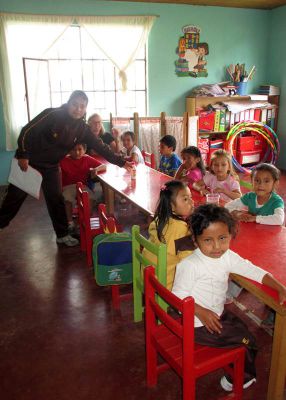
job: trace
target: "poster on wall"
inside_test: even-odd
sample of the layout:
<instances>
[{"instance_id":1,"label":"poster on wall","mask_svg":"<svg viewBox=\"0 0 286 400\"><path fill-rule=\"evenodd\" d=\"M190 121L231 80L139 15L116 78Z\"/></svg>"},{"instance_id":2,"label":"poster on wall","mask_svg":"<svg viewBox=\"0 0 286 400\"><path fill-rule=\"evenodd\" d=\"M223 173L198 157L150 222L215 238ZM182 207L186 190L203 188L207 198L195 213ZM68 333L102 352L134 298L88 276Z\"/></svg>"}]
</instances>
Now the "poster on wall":
<instances>
[{"instance_id":1,"label":"poster on wall","mask_svg":"<svg viewBox=\"0 0 286 400\"><path fill-rule=\"evenodd\" d=\"M208 43L202 42L200 38L201 30L199 27L192 25L186 25L182 29L184 35L179 38L179 43L176 52L179 58L175 61L176 71L177 76L202 77L208 77L207 66L207 62L206 57L209 53L209 48Z\"/></svg>"}]
</instances>

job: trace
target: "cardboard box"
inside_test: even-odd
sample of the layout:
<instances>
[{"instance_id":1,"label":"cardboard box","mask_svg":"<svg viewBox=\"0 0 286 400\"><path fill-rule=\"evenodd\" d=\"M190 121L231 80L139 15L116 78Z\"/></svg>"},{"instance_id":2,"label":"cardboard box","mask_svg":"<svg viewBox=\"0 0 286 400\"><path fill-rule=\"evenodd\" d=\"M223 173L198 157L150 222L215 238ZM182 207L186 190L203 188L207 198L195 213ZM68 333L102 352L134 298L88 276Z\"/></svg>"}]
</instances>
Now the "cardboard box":
<instances>
[{"instance_id":1,"label":"cardboard box","mask_svg":"<svg viewBox=\"0 0 286 400\"><path fill-rule=\"evenodd\" d=\"M263 147L263 140L261 137L261 135L250 135L246 136L241 136L237 138L237 150L240 151L256 151L260 150L261 151Z\"/></svg>"},{"instance_id":2,"label":"cardboard box","mask_svg":"<svg viewBox=\"0 0 286 400\"><path fill-rule=\"evenodd\" d=\"M257 150L253 151L237 151L236 154L236 158L238 162L242 165L248 164L252 164L259 163L259 162L261 158L261 150Z\"/></svg>"}]
</instances>

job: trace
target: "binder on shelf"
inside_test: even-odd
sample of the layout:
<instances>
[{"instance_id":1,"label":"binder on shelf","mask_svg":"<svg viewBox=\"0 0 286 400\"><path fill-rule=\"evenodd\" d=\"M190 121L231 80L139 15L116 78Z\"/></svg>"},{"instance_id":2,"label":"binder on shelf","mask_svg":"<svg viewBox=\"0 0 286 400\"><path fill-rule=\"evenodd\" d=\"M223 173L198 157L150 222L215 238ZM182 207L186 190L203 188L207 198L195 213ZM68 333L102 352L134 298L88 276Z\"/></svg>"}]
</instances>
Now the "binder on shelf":
<instances>
[{"instance_id":1,"label":"binder on shelf","mask_svg":"<svg viewBox=\"0 0 286 400\"><path fill-rule=\"evenodd\" d=\"M261 109L257 109L259 108L255 109L254 110L254 118L252 118L256 121L260 121L261 117Z\"/></svg>"},{"instance_id":2,"label":"binder on shelf","mask_svg":"<svg viewBox=\"0 0 286 400\"><path fill-rule=\"evenodd\" d=\"M269 108L265 111L267 111L266 118L266 124L267 126L271 126L272 114L272 108Z\"/></svg>"},{"instance_id":3,"label":"binder on shelf","mask_svg":"<svg viewBox=\"0 0 286 400\"><path fill-rule=\"evenodd\" d=\"M225 129L227 132L230 128L230 122L231 112L227 110L226 110L225 125Z\"/></svg>"},{"instance_id":4,"label":"binder on shelf","mask_svg":"<svg viewBox=\"0 0 286 400\"><path fill-rule=\"evenodd\" d=\"M215 112L213 111L200 111L199 114L199 131L206 132L213 131L214 129L215 116Z\"/></svg>"},{"instance_id":5,"label":"binder on shelf","mask_svg":"<svg viewBox=\"0 0 286 400\"><path fill-rule=\"evenodd\" d=\"M220 127L220 109L216 109L215 114L214 130L214 132L218 132Z\"/></svg>"},{"instance_id":6,"label":"binder on shelf","mask_svg":"<svg viewBox=\"0 0 286 400\"><path fill-rule=\"evenodd\" d=\"M220 111L220 119L219 128L219 132L224 132L225 130L226 113L226 109L223 109L223 107Z\"/></svg>"},{"instance_id":7,"label":"binder on shelf","mask_svg":"<svg viewBox=\"0 0 286 400\"><path fill-rule=\"evenodd\" d=\"M245 111L242 111L238 114L240 114L239 117L239 122L241 122L245 120Z\"/></svg>"},{"instance_id":8,"label":"binder on shelf","mask_svg":"<svg viewBox=\"0 0 286 400\"><path fill-rule=\"evenodd\" d=\"M235 113L234 120L235 124L240 122L240 113Z\"/></svg>"},{"instance_id":9,"label":"binder on shelf","mask_svg":"<svg viewBox=\"0 0 286 400\"><path fill-rule=\"evenodd\" d=\"M266 124L267 118L267 110L268 109L265 108L261 109L261 122L264 124Z\"/></svg>"}]
</instances>

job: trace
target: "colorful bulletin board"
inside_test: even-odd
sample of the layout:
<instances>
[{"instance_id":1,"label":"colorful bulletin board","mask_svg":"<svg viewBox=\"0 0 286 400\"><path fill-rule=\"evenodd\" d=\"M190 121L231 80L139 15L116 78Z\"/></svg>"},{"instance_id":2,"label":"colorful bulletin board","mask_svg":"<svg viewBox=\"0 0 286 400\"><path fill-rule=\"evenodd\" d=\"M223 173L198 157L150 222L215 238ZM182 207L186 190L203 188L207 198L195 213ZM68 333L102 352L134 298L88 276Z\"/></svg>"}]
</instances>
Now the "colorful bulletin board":
<instances>
[{"instance_id":1,"label":"colorful bulletin board","mask_svg":"<svg viewBox=\"0 0 286 400\"><path fill-rule=\"evenodd\" d=\"M177 48L176 52L179 58L175 61L176 71L177 76L208 77L207 67L206 69L207 63L206 57L209 53L209 48L208 43L200 41L200 37L201 29L193 25L183 26L182 30L184 35L179 38L179 45Z\"/></svg>"}]
</instances>

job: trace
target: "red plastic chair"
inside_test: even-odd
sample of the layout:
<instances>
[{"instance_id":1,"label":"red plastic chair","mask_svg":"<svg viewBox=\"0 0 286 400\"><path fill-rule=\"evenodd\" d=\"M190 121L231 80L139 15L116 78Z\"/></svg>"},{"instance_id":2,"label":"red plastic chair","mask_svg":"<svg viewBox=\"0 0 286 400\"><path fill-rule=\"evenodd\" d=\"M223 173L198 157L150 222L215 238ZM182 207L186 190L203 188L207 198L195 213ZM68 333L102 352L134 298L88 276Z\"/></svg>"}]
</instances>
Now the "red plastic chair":
<instances>
[{"instance_id":1,"label":"red plastic chair","mask_svg":"<svg viewBox=\"0 0 286 400\"><path fill-rule=\"evenodd\" d=\"M98 206L98 210L100 225L104 233L111 233L122 232L123 230L122 226L121 226L113 216L107 216L106 208L106 204L99 204ZM128 299L132 297L131 293L124 294L120 294L120 285L111 285L112 301L113 308L118 309L120 308L120 300L129 298Z\"/></svg>"},{"instance_id":2,"label":"red plastic chair","mask_svg":"<svg viewBox=\"0 0 286 400\"><path fill-rule=\"evenodd\" d=\"M244 363L245 350L243 346L231 349L221 349L199 345L194 343L194 300L191 296L183 300L180 299L159 283L155 275L154 267L148 267L144 269L145 282L146 354L147 376L147 386L156 386L158 373L162 372L171 367L182 377L183 383L183 400L195 400L195 385L196 379L211 372L220 368L224 368L232 376L234 385L234 391L223 398L241 399L243 390ZM181 312L181 318L176 319L172 316L166 313L158 304L155 297L156 293L175 309ZM157 366L157 356L158 352L165 362ZM228 365L233 364L233 369Z\"/></svg>"},{"instance_id":3,"label":"red plastic chair","mask_svg":"<svg viewBox=\"0 0 286 400\"><path fill-rule=\"evenodd\" d=\"M114 216L109 216L107 215L106 206L105 204L99 204L98 207L99 220L101 228L102 228L104 233L110 233L121 232L123 231L122 227L115 218Z\"/></svg>"},{"instance_id":4,"label":"red plastic chair","mask_svg":"<svg viewBox=\"0 0 286 400\"><path fill-rule=\"evenodd\" d=\"M156 169L156 165L155 156L153 153L149 153L143 150L142 151L142 155L144 159L145 165L146 165L154 169Z\"/></svg>"},{"instance_id":5,"label":"red plastic chair","mask_svg":"<svg viewBox=\"0 0 286 400\"><path fill-rule=\"evenodd\" d=\"M81 182L77 182L77 194L78 214L78 218L80 229L80 240L81 250L86 252L87 264L90 268L92 265L92 249L93 237L104 232L102 228L98 217L91 217L90 207L89 196L88 192L84 190L84 186Z\"/></svg>"}]
</instances>

